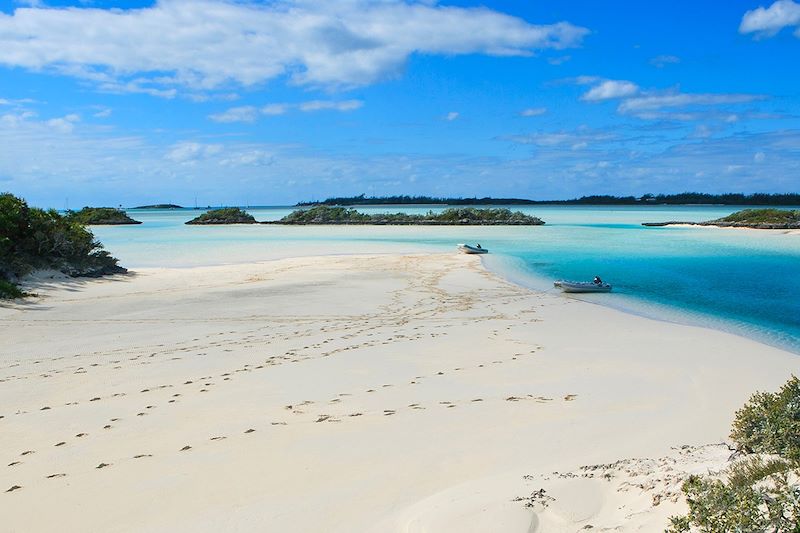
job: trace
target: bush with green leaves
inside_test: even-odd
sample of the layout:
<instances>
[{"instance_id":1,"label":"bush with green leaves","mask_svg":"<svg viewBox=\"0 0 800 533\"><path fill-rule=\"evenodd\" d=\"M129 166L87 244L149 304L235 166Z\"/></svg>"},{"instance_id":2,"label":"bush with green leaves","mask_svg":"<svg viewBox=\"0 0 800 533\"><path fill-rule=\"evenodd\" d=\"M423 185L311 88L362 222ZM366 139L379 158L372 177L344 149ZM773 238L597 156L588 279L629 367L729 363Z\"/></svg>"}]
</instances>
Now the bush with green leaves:
<instances>
[{"instance_id":1,"label":"bush with green leaves","mask_svg":"<svg viewBox=\"0 0 800 533\"><path fill-rule=\"evenodd\" d=\"M4 192L0 197L0 280L5 282L0 293L5 297L20 297L19 292L12 289L19 278L37 269L53 269L75 276L93 276L126 271L118 263L82 224L60 214L56 211L28 207L26 201Z\"/></svg>"},{"instance_id":2,"label":"bush with green leaves","mask_svg":"<svg viewBox=\"0 0 800 533\"><path fill-rule=\"evenodd\" d=\"M731 435L738 452L744 455L728 467L721 478L691 476L682 486L689 508L688 515L671 518L670 533L699 531L705 533L750 532L800 532L800 379L793 377L776 392L758 392L736 413Z\"/></svg>"}]
</instances>

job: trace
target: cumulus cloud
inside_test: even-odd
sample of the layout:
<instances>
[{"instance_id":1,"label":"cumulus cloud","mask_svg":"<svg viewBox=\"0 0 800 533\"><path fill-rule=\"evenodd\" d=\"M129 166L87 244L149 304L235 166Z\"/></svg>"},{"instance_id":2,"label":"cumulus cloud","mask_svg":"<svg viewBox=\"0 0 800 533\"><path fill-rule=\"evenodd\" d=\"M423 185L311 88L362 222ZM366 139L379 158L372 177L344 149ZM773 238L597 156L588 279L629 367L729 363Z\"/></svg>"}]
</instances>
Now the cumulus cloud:
<instances>
[{"instance_id":1,"label":"cumulus cloud","mask_svg":"<svg viewBox=\"0 0 800 533\"><path fill-rule=\"evenodd\" d=\"M769 8L761 7L745 12L740 24L739 32L743 34L748 34L752 33L759 38L772 37L786 27L797 26L795 36L800 37L800 5L792 0L777 0Z\"/></svg>"},{"instance_id":2,"label":"cumulus cloud","mask_svg":"<svg viewBox=\"0 0 800 533\"><path fill-rule=\"evenodd\" d=\"M209 115L210 120L221 123L244 122L254 122L261 115L271 116L284 114L294 109L307 113L326 110L344 112L360 109L363 105L363 101L356 100L333 101L329 100L314 100L300 103L275 103L266 105L259 109L253 106L246 106L234 107L220 113Z\"/></svg>"},{"instance_id":3,"label":"cumulus cloud","mask_svg":"<svg viewBox=\"0 0 800 533\"><path fill-rule=\"evenodd\" d=\"M281 0L265 4L252 1L196 0L159 0L155 5L137 9L60 8L38 7L18 8L11 14L0 13L0 64L38 71L46 70L88 80L103 90L149 94L168 98L176 96L179 90L208 91L234 85L250 86L283 77L297 84L330 87L365 86L398 73L411 54L483 54L496 56L527 55L542 49L563 49L578 46L589 30L566 22L540 25L487 8L464 8L412 0L355 0L331 2L311 2L307 0Z\"/></svg>"},{"instance_id":4,"label":"cumulus cloud","mask_svg":"<svg viewBox=\"0 0 800 533\"><path fill-rule=\"evenodd\" d=\"M520 116L527 117L533 117L542 115L547 112L547 107L536 107L534 108L529 108L525 109L520 112Z\"/></svg>"},{"instance_id":5,"label":"cumulus cloud","mask_svg":"<svg viewBox=\"0 0 800 533\"><path fill-rule=\"evenodd\" d=\"M461 113L453 111L448 113L445 117L445 120L449 121L453 121L459 118L460 114Z\"/></svg>"},{"instance_id":6,"label":"cumulus cloud","mask_svg":"<svg viewBox=\"0 0 800 533\"><path fill-rule=\"evenodd\" d=\"M582 100L592 102L609 100L610 99L617 99L631 96L639 92L639 88L635 83L624 80L605 80L593 87L581 97Z\"/></svg>"}]
</instances>

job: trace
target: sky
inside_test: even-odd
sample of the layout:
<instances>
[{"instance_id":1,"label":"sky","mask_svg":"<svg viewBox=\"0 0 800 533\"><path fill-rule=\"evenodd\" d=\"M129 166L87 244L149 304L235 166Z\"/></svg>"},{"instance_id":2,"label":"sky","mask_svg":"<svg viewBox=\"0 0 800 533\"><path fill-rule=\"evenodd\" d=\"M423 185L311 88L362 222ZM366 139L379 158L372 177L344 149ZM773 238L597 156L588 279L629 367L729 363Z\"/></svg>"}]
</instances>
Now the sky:
<instances>
[{"instance_id":1,"label":"sky","mask_svg":"<svg viewBox=\"0 0 800 533\"><path fill-rule=\"evenodd\" d=\"M800 192L800 3L790 0L663 1L531 0L524 1L344 0L228 1L220 0L50 0L36 1L0 0L0 189L26 198L33 205L58 208L171 202L186 205L285 205L328 196L414 194L454 197L486 196L561 199L593 194L640 195L645 193L710 192Z\"/></svg>"}]
</instances>

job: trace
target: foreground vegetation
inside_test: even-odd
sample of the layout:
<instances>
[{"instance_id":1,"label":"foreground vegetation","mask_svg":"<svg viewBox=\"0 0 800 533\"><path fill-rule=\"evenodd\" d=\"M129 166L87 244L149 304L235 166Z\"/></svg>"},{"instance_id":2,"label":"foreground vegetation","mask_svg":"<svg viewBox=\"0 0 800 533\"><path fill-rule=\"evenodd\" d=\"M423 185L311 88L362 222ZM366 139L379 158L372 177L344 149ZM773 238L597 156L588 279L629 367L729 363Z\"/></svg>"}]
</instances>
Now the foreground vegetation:
<instances>
[{"instance_id":1,"label":"foreground vegetation","mask_svg":"<svg viewBox=\"0 0 800 533\"><path fill-rule=\"evenodd\" d=\"M120 209L112 208L99 208L86 207L76 212L71 211L67 213L67 217L74 221L84 225L114 225L141 224L141 222L130 218L125 212Z\"/></svg>"},{"instance_id":2,"label":"foreground vegetation","mask_svg":"<svg viewBox=\"0 0 800 533\"><path fill-rule=\"evenodd\" d=\"M185 224L194 225L238 224L253 224L257 222L254 217L245 211L239 208L222 208L208 211L189 221Z\"/></svg>"},{"instance_id":3,"label":"foreground vegetation","mask_svg":"<svg viewBox=\"0 0 800 533\"><path fill-rule=\"evenodd\" d=\"M715 195L702 193L686 192L678 194L646 194L640 197L628 196L594 195L566 200L537 200L514 198L450 198L402 195L398 196L367 197L363 194L349 197L333 197L322 201L300 202L297 206L306 206L325 205L332 206L425 204L438 205L529 205L533 204L566 205L696 205L709 204L732 205L773 205L796 206L800 205L800 194L793 193L781 194L750 194L732 193Z\"/></svg>"},{"instance_id":4,"label":"foreground vegetation","mask_svg":"<svg viewBox=\"0 0 800 533\"><path fill-rule=\"evenodd\" d=\"M346 225L538 225L545 224L539 218L504 209L449 208L437 214L430 212L424 215L400 213L386 214L366 214L353 209L341 207L317 206L307 209L297 210L277 221L268 223L292 225L321 225L325 224Z\"/></svg>"},{"instance_id":5,"label":"foreground vegetation","mask_svg":"<svg viewBox=\"0 0 800 533\"><path fill-rule=\"evenodd\" d=\"M671 518L670 533L696 532L712 533L743 532L800 532L800 380L793 376L777 393L760 392L753 395L743 408L736 413L731 435L740 456L726 470L721 477L690 476L682 487L690 510L686 515Z\"/></svg>"},{"instance_id":6,"label":"foreground vegetation","mask_svg":"<svg viewBox=\"0 0 800 533\"><path fill-rule=\"evenodd\" d=\"M107 274L125 272L124 268L118 266L118 261L108 253L85 226L70 216L63 216L54 210L45 210L29 207L25 201L10 194L0 194L0 297L5 298L19 297L24 295L16 285L20 278L37 269L53 269L72 276L98 276Z\"/></svg>"}]
</instances>

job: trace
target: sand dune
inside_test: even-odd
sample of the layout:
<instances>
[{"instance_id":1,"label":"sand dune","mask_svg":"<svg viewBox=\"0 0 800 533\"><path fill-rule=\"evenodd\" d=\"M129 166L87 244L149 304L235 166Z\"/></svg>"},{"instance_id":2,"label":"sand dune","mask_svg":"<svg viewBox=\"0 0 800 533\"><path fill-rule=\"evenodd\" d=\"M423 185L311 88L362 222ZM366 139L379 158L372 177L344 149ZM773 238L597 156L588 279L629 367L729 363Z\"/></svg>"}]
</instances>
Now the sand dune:
<instances>
[{"instance_id":1,"label":"sand dune","mask_svg":"<svg viewBox=\"0 0 800 533\"><path fill-rule=\"evenodd\" d=\"M724 440L734 411L757 388L774 388L800 367L797 356L730 334L648 320L557 295L536 293L512 285L485 271L477 258L457 255L385 255L291 259L248 265L186 269L151 269L115 279L84 281L36 281L37 300L0 308L0 495L4 531L181 531L382 532L575 531L585 526L647 531L663 529L666 517L682 508L675 491L685 473L722 467L727 457L725 446L701 446Z\"/></svg>"}]
</instances>

